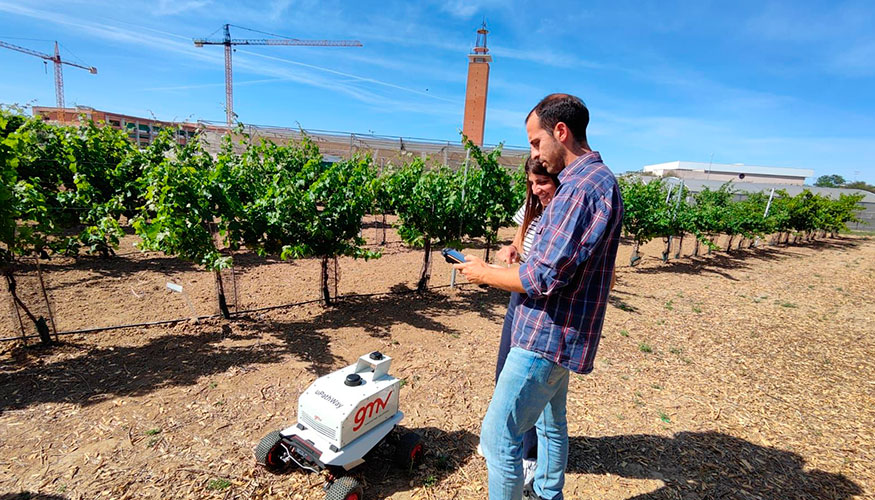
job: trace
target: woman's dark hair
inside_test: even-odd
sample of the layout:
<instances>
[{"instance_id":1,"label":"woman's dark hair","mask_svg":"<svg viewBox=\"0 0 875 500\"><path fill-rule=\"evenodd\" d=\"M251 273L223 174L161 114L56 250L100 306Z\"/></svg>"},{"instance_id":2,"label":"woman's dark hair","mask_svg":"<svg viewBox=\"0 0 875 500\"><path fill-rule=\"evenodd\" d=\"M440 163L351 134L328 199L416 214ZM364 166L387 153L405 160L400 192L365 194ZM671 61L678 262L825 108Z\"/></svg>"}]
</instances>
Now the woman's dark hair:
<instances>
[{"instance_id":1,"label":"woman's dark hair","mask_svg":"<svg viewBox=\"0 0 875 500\"><path fill-rule=\"evenodd\" d=\"M550 178L553 184L558 187L559 183L558 176L548 172L541 162L532 158L528 158L525 164L526 182L527 188L526 193L524 217L521 227L523 237L524 239L528 228L532 221L543 213L544 207L541 203L538 197L533 195L532 184L527 174L533 173L536 175L546 176Z\"/></svg>"},{"instance_id":2,"label":"woman's dark hair","mask_svg":"<svg viewBox=\"0 0 875 500\"><path fill-rule=\"evenodd\" d=\"M589 111L581 99L572 95L560 93L545 96L530 112L526 118L527 122L533 113L538 117L541 128L551 133L560 121L566 124L577 142L582 145L587 145L586 131L589 121Z\"/></svg>"}]
</instances>

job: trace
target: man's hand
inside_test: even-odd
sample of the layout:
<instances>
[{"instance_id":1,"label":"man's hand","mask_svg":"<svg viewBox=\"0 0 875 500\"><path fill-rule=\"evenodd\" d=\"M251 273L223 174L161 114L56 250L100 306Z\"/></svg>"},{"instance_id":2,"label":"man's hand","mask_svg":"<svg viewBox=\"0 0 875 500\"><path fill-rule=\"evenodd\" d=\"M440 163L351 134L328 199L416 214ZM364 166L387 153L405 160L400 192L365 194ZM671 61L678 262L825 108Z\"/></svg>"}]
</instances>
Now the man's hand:
<instances>
[{"instance_id":1,"label":"man's hand","mask_svg":"<svg viewBox=\"0 0 875 500\"><path fill-rule=\"evenodd\" d=\"M458 270L466 277L469 282L478 284L484 287L486 285L498 288L503 290L521 293L525 291L519 276L519 268L515 267L507 268L495 265L488 264L476 257L469 255L465 255L466 262L458 264L454 264L453 267Z\"/></svg>"},{"instance_id":2,"label":"man's hand","mask_svg":"<svg viewBox=\"0 0 875 500\"><path fill-rule=\"evenodd\" d=\"M466 263L454 264L453 267L461 272L470 283L481 284L485 283L486 275L490 267L483 260L471 255L465 255Z\"/></svg>"},{"instance_id":3,"label":"man's hand","mask_svg":"<svg viewBox=\"0 0 875 500\"><path fill-rule=\"evenodd\" d=\"M510 265L520 262L520 258L518 250L514 245L508 245L502 247L497 254L497 259L506 263Z\"/></svg>"}]
</instances>

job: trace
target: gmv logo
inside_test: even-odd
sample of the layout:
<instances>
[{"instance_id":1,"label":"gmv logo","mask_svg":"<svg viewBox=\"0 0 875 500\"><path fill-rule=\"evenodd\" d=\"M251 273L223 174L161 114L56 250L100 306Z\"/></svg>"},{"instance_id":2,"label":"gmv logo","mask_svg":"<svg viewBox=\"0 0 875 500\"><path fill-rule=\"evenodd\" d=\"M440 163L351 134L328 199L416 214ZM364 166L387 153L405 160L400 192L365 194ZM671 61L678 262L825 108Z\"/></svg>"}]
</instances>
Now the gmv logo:
<instances>
[{"instance_id":1,"label":"gmv logo","mask_svg":"<svg viewBox=\"0 0 875 500\"><path fill-rule=\"evenodd\" d=\"M353 429L354 432L360 429L366 420L377 414L385 408L393 391L390 391L385 398L382 400L378 398L368 403L357 410L354 419L355 425Z\"/></svg>"}]
</instances>

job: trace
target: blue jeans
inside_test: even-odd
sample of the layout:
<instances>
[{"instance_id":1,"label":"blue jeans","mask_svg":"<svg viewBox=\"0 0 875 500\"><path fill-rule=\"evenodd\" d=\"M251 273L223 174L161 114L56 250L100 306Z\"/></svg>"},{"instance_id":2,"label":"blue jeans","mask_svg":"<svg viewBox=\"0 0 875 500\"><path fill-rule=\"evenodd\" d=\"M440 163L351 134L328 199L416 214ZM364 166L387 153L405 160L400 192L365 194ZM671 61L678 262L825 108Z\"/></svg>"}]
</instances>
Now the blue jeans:
<instances>
[{"instance_id":1,"label":"blue jeans","mask_svg":"<svg viewBox=\"0 0 875 500\"><path fill-rule=\"evenodd\" d=\"M495 383L497 384L499 377L511 348L512 336L512 326L515 312L522 299L522 294L515 292L511 292L507 310L502 329L496 364ZM536 430L533 426L529 431L525 433L523 440L523 459L528 460L535 460L537 457L537 435Z\"/></svg>"},{"instance_id":2,"label":"blue jeans","mask_svg":"<svg viewBox=\"0 0 875 500\"><path fill-rule=\"evenodd\" d=\"M482 425L480 440L482 450L487 462L488 474L489 500L521 500L523 485L522 464L522 444L524 434L534 426L537 430L538 440L538 457L533 487L536 494L545 500L563 500L562 491L568 452L568 438L566 416L566 405L569 377L568 370L537 354L514 346L508 355Z\"/></svg>"}]
</instances>

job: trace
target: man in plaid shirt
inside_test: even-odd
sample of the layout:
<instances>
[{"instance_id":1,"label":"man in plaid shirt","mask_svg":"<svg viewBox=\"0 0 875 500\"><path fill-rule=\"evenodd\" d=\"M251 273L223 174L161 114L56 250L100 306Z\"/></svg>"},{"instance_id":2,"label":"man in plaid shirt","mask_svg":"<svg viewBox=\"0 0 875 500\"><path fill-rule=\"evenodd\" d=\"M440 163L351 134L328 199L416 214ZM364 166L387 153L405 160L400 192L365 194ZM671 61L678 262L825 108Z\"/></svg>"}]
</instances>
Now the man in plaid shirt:
<instances>
[{"instance_id":1,"label":"man in plaid shirt","mask_svg":"<svg viewBox=\"0 0 875 500\"><path fill-rule=\"evenodd\" d=\"M540 160L550 173L558 174L560 185L539 223L529 258L518 268L495 268L472 256L466 256L466 263L455 265L470 281L524 294L514 316L512 347L498 381L481 430L481 444L488 468L490 500L518 500L522 497L561 500L568 449L566 403L570 370L583 375L592 371L614 273L614 265L621 228L623 206L616 178L603 163L599 153L591 150L585 137L590 113L579 98L566 94L550 94L527 115L526 126L532 158ZM533 426L537 428L538 438L537 466L533 483L524 486L522 476L522 436Z\"/></svg>"}]
</instances>

